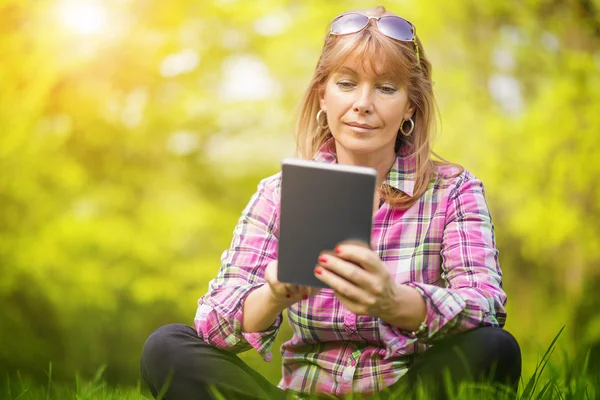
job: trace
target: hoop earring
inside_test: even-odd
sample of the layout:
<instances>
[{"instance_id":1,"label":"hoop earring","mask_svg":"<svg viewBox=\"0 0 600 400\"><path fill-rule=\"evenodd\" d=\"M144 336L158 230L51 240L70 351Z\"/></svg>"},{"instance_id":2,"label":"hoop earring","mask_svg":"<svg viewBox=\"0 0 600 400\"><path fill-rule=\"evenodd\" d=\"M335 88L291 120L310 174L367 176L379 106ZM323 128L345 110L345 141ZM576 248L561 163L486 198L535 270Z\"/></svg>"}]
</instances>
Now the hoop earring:
<instances>
[{"instance_id":1,"label":"hoop earring","mask_svg":"<svg viewBox=\"0 0 600 400\"><path fill-rule=\"evenodd\" d=\"M320 109L316 116L317 125L324 130L328 128L327 119L327 117L323 109ZM322 115L325 114L325 122L323 125L321 122L321 115Z\"/></svg>"},{"instance_id":2,"label":"hoop earring","mask_svg":"<svg viewBox=\"0 0 600 400\"><path fill-rule=\"evenodd\" d=\"M413 131L415 126L414 122L412 118L407 119L409 120L404 120L401 125L400 128L400 132L401 132L403 136L408 137L412 134ZM405 122L408 121L411 123L411 126L408 132L405 132L403 129L404 122Z\"/></svg>"}]
</instances>

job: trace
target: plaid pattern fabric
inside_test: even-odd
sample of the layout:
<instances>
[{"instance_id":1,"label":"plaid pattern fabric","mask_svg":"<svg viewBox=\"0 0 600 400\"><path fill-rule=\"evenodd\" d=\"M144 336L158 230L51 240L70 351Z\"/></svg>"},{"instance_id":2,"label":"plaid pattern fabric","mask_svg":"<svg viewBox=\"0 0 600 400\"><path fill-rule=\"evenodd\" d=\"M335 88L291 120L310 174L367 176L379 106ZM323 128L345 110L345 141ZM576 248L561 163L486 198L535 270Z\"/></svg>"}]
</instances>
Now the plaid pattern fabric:
<instances>
[{"instance_id":1,"label":"plaid pattern fabric","mask_svg":"<svg viewBox=\"0 0 600 400\"><path fill-rule=\"evenodd\" d=\"M351 392L370 393L379 391L395 382L406 373L415 354L422 352L438 338L480 326L504 326L506 296L503 290L491 219L485 199L482 183L466 170L455 178L449 168L443 167L418 201L407 210L393 210L386 201L373 217L372 246L389 268L394 280L414 287L423 295L427 306L427 333L414 339L398 328L372 317L354 315L335 298L331 289L323 289L313 297L297 303L288 309L288 319L293 331L293 338L282 345L283 373L279 387L300 392L319 392L341 396ZM277 247L281 173L260 181L258 189L243 212L235 230L230 248L223 253L218 276L210 282L208 291L200 300L194 323L197 333L207 342L215 346L237 352L255 348L268 362L271 358L271 348L282 320L281 314L268 330L257 333L241 333L242 303L250 291L264 284L264 270L269 261L277 258ZM398 156L387 177L385 183L410 195L414 191L415 171L413 159ZM336 163L334 144L330 139L315 155L314 160L327 163Z\"/></svg>"}]
</instances>

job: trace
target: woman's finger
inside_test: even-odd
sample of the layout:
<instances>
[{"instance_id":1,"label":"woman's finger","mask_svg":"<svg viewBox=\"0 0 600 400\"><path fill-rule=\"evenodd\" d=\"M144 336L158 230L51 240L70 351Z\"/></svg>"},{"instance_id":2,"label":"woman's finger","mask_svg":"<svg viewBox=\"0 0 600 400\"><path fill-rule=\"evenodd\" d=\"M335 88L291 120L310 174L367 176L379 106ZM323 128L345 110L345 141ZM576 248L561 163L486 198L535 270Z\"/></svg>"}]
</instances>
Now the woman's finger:
<instances>
[{"instance_id":1,"label":"woman's finger","mask_svg":"<svg viewBox=\"0 0 600 400\"><path fill-rule=\"evenodd\" d=\"M323 267L320 266L315 269L315 277L325 283L336 292L340 293L345 296L360 304L371 298L363 289L358 286Z\"/></svg>"},{"instance_id":2,"label":"woman's finger","mask_svg":"<svg viewBox=\"0 0 600 400\"><path fill-rule=\"evenodd\" d=\"M352 312L358 315L369 315L369 306L361 303L357 301L338 292L334 292L334 294L346 308Z\"/></svg>"},{"instance_id":3,"label":"woman's finger","mask_svg":"<svg viewBox=\"0 0 600 400\"><path fill-rule=\"evenodd\" d=\"M385 265L374 251L365 246L353 244L342 244L337 245L334 251L336 256L337 257L352 262L362 267L367 271L373 273L381 273Z\"/></svg>"},{"instance_id":4,"label":"woman's finger","mask_svg":"<svg viewBox=\"0 0 600 400\"><path fill-rule=\"evenodd\" d=\"M377 278L373 274L355 264L333 255L326 254L322 254L319 258L319 265L327 269L357 286L365 288L373 285L373 281Z\"/></svg>"},{"instance_id":5,"label":"woman's finger","mask_svg":"<svg viewBox=\"0 0 600 400\"><path fill-rule=\"evenodd\" d=\"M310 287L305 286L301 286L300 289L299 296L304 300L308 299L310 291Z\"/></svg>"}]
</instances>

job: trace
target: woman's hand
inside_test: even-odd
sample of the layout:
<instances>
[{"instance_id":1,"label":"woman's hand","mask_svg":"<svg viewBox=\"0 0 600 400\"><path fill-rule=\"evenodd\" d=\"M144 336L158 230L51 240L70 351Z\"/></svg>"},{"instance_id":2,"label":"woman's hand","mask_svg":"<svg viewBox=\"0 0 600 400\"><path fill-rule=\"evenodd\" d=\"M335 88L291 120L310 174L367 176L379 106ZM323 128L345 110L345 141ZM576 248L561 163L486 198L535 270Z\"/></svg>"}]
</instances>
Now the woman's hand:
<instances>
[{"instance_id":1,"label":"woman's hand","mask_svg":"<svg viewBox=\"0 0 600 400\"><path fill-rule=\"evenodd\" d=\"M312 287L295 285L279 282L277 278L277 261L273 259L267 266L265 272L265 278L269 287L271 296L274 301L286 308L301 300L305 300L317 293L321 289Z\"/></svg>"},{"instance_id":2,"label":"woman's hand","mask_svg":"<svg viewBox=\"0 0 600 400\"><path fill-rule=\"evenodd\" d=\"M268 329L272 325L280 313L293 304L317 293L319 289L303 286L291 285L279 282L277 278L277 261L271 261L267 266L265 272L265 278L267 283L250 292L243 304L242 332L262 332Z\"/></svg>"},{"instance_id":3,"label":"woman's hand","mask_svg":"<svg viewBox=\"0 0 600 400\"><path fill-rule=\"evenodd\" d=\"M374 251L362 244L342 243L336 247L333 254L321 253L318 260L319 264L314 271L317 278L331 287L334 291L336 297L351 311L358 315L367 315L381 319L385 321L395 320L398 313L400 288L394 281L385 264Z\"/></svg>"}]
</instances>

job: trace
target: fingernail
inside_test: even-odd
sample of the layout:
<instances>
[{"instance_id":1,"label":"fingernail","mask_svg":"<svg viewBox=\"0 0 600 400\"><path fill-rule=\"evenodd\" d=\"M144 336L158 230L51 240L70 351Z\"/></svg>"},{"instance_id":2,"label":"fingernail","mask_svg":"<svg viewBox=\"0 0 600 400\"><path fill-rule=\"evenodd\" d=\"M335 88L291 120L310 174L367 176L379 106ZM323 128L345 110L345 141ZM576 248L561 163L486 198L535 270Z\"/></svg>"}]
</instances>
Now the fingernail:
<instances>
[{"instance_id":1,"label":"fingernail","mask_svg":"<svg viewBox=\"0 0 600 400\"><path fill-rule=\"evenodd\" d=\"M342 251L338 248L340 247L336 247L334 250L334 251L336 254L340 254L341 252Z\"/></svg>"},{"instance_id":2,"label":"fingernail","mask_svg":"<svg viewBox=\"0 0 600 400\"><path fill-rule=\"evenodd\" d=\"M303 300L307 300L308 298L307 294L306 296L305 294L303 297Z\"/></svg>"},{"instance_id":3,"label":"fingernail","mask_svg":"<svg viewBox=\"0 0 600 400\"><path fill-rule=\"evenodd\" d=\"M317 274L320 274L318 275L322 274L322 270L319 268L315 268L314 272Z\"/></svg>"},{"instance_id":4,"label":"fingernail","mask_svg":"<svg viewBox=\"0 0 600 400\"><path fill-rule=\"evenodd\" d=\"M287 293L286 298L290 299L288 298L291 298L291 294L288 294Z\"/></svg>"},{"instance_id":5,"label":"fingernail","mask_svg":"<svg viewBox=\"0 0 600 400\"><path fill-rule=\"evenodd\" d=\"M327 257L323 256L322 256L318 258L319 262L326 263L327 261Z\"/></svg>"}]
</instances>

